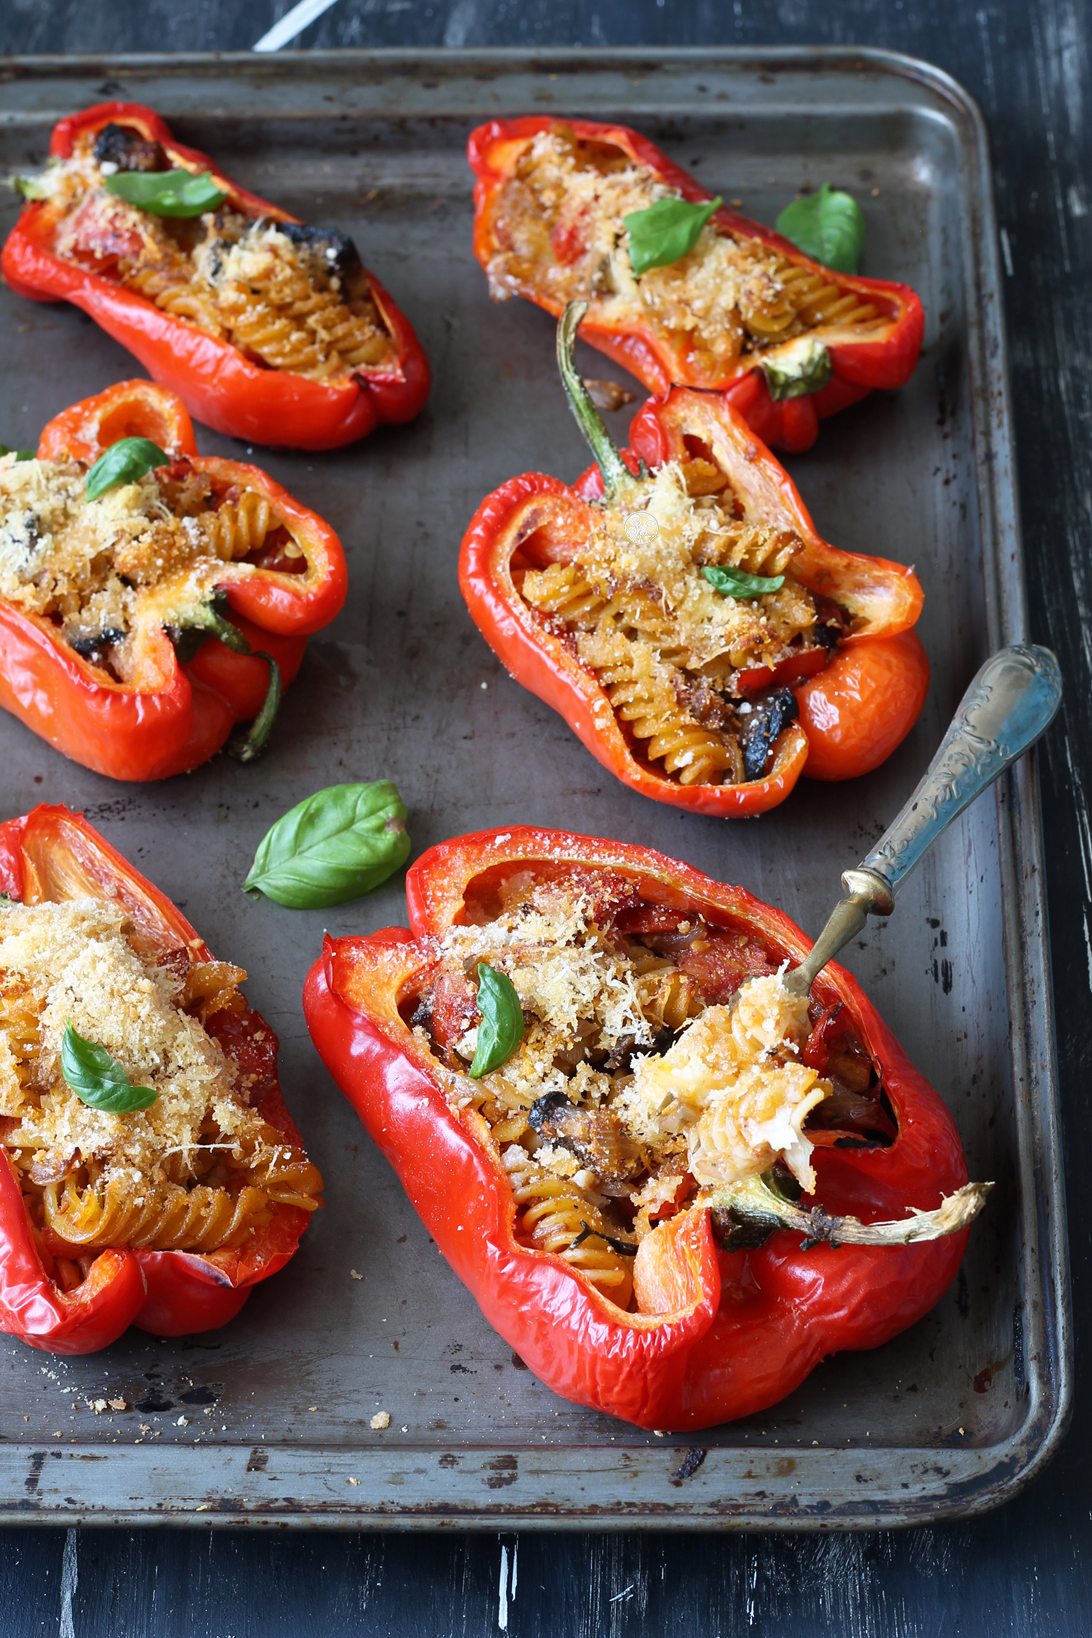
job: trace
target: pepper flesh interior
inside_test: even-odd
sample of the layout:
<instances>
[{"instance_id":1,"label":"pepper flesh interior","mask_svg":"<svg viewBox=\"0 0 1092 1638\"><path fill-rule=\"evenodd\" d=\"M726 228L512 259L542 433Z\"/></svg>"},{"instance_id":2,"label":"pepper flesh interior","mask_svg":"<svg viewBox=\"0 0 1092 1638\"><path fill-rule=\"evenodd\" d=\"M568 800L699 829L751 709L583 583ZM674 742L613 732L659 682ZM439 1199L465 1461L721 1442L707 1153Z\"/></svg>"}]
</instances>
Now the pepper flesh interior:
<instances>
[{"instance_id":1,"label":"pepper flesh interior","mask_svg":"<svg viewBox=\"0 0 1092 1638\"><path fill-rule=\"evenodd\" d=\"M286 1207L312 1211L322 1205L320 1175L296 1142L287 1138L252 1106L265 1094L261 1074L243 1068L217 1038L217 1030L247 1006L238 986L247 974L229 963L196 960L191 948L152 945L118 900L64 896L36 903L0 902L0 1140L17 1176L43 1262L65 1288L80 1282L92 1253L110 1246L209 1252L242 1244ZM119 1058L134 1084L150 1086L158 1097L145 1109L115 1116L87 1106L66 1086L61 1070L60 1045L67 1022ZM273 1043L259 1057L271 1072Z\"/></svg>"},{"instance_id":2,"label":"pepper flesh interior","mask_svg":"<svg viewBox=\"0 0 1092 1638\"><path fill-rule=\"evenodd\" d=\"M246 215L229 205L190 220L157 216L108 192L103 178L123 170L169 170L174 163L158 143L150 143L124 125L109 125L99 132L82 132L71 156L31 180L32 195L57 212L56 253L139 292L177 320L234 345L254 364L323 381L347 378L354 370L381 368L394 357L394 342L353 244L342 235Z\"/></svg>"},{"instance_id":3,"label":"pepper flesh interior","mask_svg":"<svg viewBox=\"0 0 1092 1638\"><path fill-rule=\"evenodd\" d=\"M692 385L713 385L736 373L740 362L812 331L850 328L863 336L891 321L876 305L756 239L709 221L690 252L676 262L633 276L623 218L680 193L612 143L581 138L560 122L537 134L527 145L493 204L491 223L496 246L487 268L492 297L501 301L519 293L561 305L578 298L595 302L595 322L622 329L635 319L660 337L686 363Z\"/></svg>"},{"instance_id":4,"label":"pepper flesh interior","mask_svg":"<svg viewBox=\"0 0 1092 1638\"><path fill-rule=\"evenodd\" d=\"M814 1142L890 1143L895 1134L874 1067L848 1018L833 1028L821 1005L789 1000L778 976L779 959L750 932L642 903L634 884L610 873L573 869L551 876L517 868L467 908L468 921L428 944L424 983L409 1005L409 1021L436 1063L436 1073L456 1108L477 1111L512 1185L518 1239L531 1248L558 1254L625 1309L631 1301L633 1250L660 1218L699 1200L699 1189L728 1188L780 1167L806 1189L815 1184L809 1156ZM479 960L507 974L524 1005L525 1034L509 1060L477 1082L467 1076L477 1042L476 977ZM803 1061L815 1021L823 1028L825 1075ZM825 1128L818 1117L827 1101L846 1113L846 1123ZM743 985L741 1004L730 1019L727 1003Z\"/></svg>"}]
</instances>

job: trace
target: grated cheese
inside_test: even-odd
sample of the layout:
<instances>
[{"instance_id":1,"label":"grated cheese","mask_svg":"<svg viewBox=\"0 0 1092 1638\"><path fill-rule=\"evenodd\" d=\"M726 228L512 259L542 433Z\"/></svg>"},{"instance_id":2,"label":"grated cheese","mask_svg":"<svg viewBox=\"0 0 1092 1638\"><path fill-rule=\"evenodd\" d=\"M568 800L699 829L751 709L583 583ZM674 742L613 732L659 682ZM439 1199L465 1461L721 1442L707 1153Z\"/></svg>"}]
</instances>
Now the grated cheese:
<instances>
[{"instance_id":1,"label":"grated cheese","mask_svg":"<svg viewBox=\"0 0 1092 1638\"><path fill-rule=\"evenodd\" d=\"M78 899L62 903L0 904L0 1112L18 1122L3 1140L9 1148L37 1151L37 1163L56 1163L58 1176L77 1148L85 1162L95 1158L106 1180L126 1181L136 1199L162 1172L163 1161L174 1154L192 1159L201 1148L220 1147L241 1156L243 1141L256 1136L262 1121L244 1102L235 1065L212 1036L176 1003L185 982L168 967L154 965L132 950L122 909L95 899ZM104 1046L123 1064L134 1085L152 1086L159 1095L149 1108L115 1116L87 1106L68 1088L61 1073L60 1048L67 1021L84 1037ZM12 1038L28 1007L37 1020L29 1080L16 1075ZM208 1122L214 1122L222 1142L209 1145ZM11 999L20 985L26 985L27 1003Z\"/></svg>"},{"instance_id":2,"label":"grated cheese","mask_svg":"<svg viewBox=\"0 0 1092 1638\"><path fill-rule=\"evenodd\" d=\"M0 596L26 612L59 620L69 641L98 638L114 643L112 662L123 677L132 666L131 645L120 641L129 633L148 631L209 597L215 584L224 578L225 566L214 547L215 511L182 518L175 517L164 500L155 474L149 471L138 482L114 486L93 502L84 499L86 469L82 464L32 460L17 462L13 456L0 457ZM250 564L233 562L232 579L253 573Z\"/></svg>"}]
</instances>

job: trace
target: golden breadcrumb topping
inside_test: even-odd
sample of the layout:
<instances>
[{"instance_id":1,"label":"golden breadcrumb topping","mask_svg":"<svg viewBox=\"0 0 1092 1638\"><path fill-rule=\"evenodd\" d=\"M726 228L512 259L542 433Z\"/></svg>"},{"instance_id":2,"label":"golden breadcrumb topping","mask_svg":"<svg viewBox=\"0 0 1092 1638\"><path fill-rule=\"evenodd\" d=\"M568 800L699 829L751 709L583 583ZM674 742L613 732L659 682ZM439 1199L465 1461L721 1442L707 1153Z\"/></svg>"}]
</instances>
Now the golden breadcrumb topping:
<instances>
[{"instance_id":1,"label":"golden breadcrumb topping","mask_svg":"<svg viewBox=\"0 0 1092 1638\"><path fill-rule=\"evenodd\" d=\"M138 1190L154 1184L168 1155L181 1155L187 1162L211 1144L238 1156L263 1125L257 1113L248 1107L235 1065L198 1019L181 1008L187 981L173 965L160 965L133 949L123 908L97 899L27 905L0 900L0 1107L8 1150L30 1152L38 1177L61 1177L76 1161L94 1161L106 1183L125 1180ZM82 1037L106 1048L123 1065L133 1085L153 1088L158 1095L149 1108L111 1115L84 1104L67 1086L61 1070L61 1044L68 1022ZM231 980L246 978L239 969L227 969Z\"/></svg>"},{"instance_id":2,"label":"golden breadcrumb topping","mask_svg":"<svg viewBox=\"0 0 1092 1638\"><path fill-rule=\"evenodd\" d=\"M741 356L781 346L819 326L866 328L882 321L875 306L818 274L802 268L762 240L707 221L692 249L675 262L634 275L624 218L682 194L610 144L577 138L571 128L560 123L534 136L495 202L492 226L497 247L487 266L491 293L497 301L531 293L560 304L581 298L596 303L596 322L623 327L637 316L687 358L697 372L717 379Z\"/></svg>"}]
</instances>

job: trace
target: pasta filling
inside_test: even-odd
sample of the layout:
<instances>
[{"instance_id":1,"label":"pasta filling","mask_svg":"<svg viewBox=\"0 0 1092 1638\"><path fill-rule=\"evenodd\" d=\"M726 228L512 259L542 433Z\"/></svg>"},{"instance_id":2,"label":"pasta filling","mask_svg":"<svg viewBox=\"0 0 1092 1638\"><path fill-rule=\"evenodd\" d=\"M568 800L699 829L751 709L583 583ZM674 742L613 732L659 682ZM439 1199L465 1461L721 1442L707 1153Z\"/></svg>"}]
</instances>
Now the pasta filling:
<instances>
[{"instance_id":1,"label":"pasta filling","mask_svg":"<svg viewBox=\"0 0 1092 1638\"><path fill-rule=\"evenodd\" d=\"M779 737L799 713L791 687L771 686L776 667L815 651L816 664L854 625L846 609L815 595L792 576L792 563L804 544L793 529L769 525L738 497L715 460L699 457L667 464L633 486L624 511L608 501L598 505L587 539L559 546L540 533L522 541L511 575L523 599L597 678L635 752L682 784L737 784L763 778L776 759ZM722 595L701 571L724 567L783 584L757 596ZM644 515L652 522L644 533L632 525Z\"/></svg>"},{"instance_id":2,"label":"pasta filling","mask_svg":"<svg viewBox=\"0 0 1092 1638\"><path fill-rule=\"evenodd\" d=\"M469 925L455 926L432 945L424 983L403 1010L455 1107L478 1111L512 1186L518 1241L531 1248L560 1255L624 1308L631 1302L631 1255L658 1220L694 1202L699 1191L776 1173L793 1193L815 1188L811 1154L815 1142L890 1143L896 1132L872 1063L850 1023L786 992L776 957L748 932L645 903L632 882L611 875L570 870L553 878L516 870L467 906ZM506 1062L477 1080L468 1077L480 1036L476 971L483 962L514 984L523 1013L523 1038ZM822 1036L825 1075L806 1061Z\"/></svg>"},{"instance_id":3,"label":"pasta filling","mask_svg":"<svg viewBox=\"0 0 1092 1638\"><path fill-rule=\"evenodd\" d=\"M195 961L189 949L151 950L118 902L78 898L30 905L0 899L0 1141L16 1173L44 1260L56 1259L62 1284L78 1283L90 1253L108 1247L212 1251L241 1245L285 1207L311 1212L321 1205L321 1178L300 1147L263 1119L257 1108L273 1077L275 1042L260 1032L251 1041L249 1059L238 1043L244 971L227 963ZM64 1081L60 1060L66 1024L117 1057L134 1083L158 1094L148 1108L112 1115L82 1102Z\"/></svg>"},{"instance_id":4,"label":"pasta filling","mask_svg":"<svg viewBox=\"0 0 1092 1638\"><path fill-rule=\"evenodd\" d=\"M569 126L558 124L536 135L501 188L491 223L497 248L487 266L491 292L496 301L523 294L561 305L580 299L596 302L596 322L623 325L635 316L689 363L696 379L723 380L741 359L818 330L851 328L864 333L889 321L889 314L758 240L707 222L694 248L676 262L633 275L623 217L680 194L613 145L578 138Z\"/></svg>"},{"instance_id":5,"label":"pasta filling","mask_svg":"<svg viewBox=\"0 0 1092 1638\"><path fill-rule=\"evenodd\" d=\"M109 125L97 134L83 133L71 158L51 166L27 185L31 197L49 202L59 213L56 253L118 280L176 318L237 347L252 363L322 381L342 380L357 370L381 368L394 362L396 347L353 242L342 234L264 218L252 219L227 205L194 219L161 217L127 202L105 189L104 178L119 171L166 171L173 165L162 148L123 126Z\"/></svg>"},{"instance_id":6,"label":"pasta filling","mask_svg":"<svg viewBox=\"0 0 1092 1638\"><path fill-rule=\"evenodd\" d=\"M231 579L241 579L259 569L300 576L310 572L307 554L267 497L255 489L218 485L184 457L146 474L136 482L116 485L94 500L85 500L86 467L80 462L56 462L0 457L0 596L24 612L49 620L78 655L119 682L129 682L139 674L147 642L164 626L176 634L197 623L231 564Z\"/></svg>"}]
</instances>

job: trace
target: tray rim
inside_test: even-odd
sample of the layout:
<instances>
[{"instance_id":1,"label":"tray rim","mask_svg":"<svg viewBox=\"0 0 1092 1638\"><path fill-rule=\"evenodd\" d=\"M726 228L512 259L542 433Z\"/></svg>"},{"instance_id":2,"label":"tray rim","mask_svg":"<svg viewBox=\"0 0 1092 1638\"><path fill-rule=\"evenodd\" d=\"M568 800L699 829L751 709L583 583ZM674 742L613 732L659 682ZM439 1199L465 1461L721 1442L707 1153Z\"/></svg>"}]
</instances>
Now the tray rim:
<instances>
[{"instance_id":1,"label":"tray rim","mask_svg":"<svg viewBox=\"0 0 1092 1638\"><path fill-rule=\"evenodd\" d=\"M0 1502L0 1524L340 1528L475 1528L861 1530L928 1524L981 1514L1010 1500L1036 1477L1057 1451L1072 1414L1072 1336L1069 1264L1038 778L1033 752L996 789L1008 1003L1014 1027L1011 1039L1017 1123L1034 1158L1034 1188L1022 1202L1024 1257L1053 1270L1053 1282L1037 1279L1044 1304L1029 1314L1025 1351L1036 1354L1042 1392L1014 1436L966 1451L938 1446L816 1451L817 1467L841 1455L923 1463L945 1451L947 1491L932 1500L873 1490L861 1508L803 1512L792 1495L761 1492L766 1508L734 1505L707 1483L718 1459L745 1453L752 1466L779 1459L771 1448L711 1447L709 1468L678 1502L589 1506L564 1512L508 1491L511 1499L490 1508L439 1503L428 1508L345 1505L286 1496L271 1504L247 1480L256 1450L238 1442L195 1450L169 1445L158 1467L193 1468L199 1483L190 1502L103 1507L70 1496L82 1488L67 1463L110 1458L124 1468L146 1465L147 1454L95 1443L34 1452L29 1445L0 1448L0 1473L7 1466L26 1499ZM967 345L980 535L996 544L983 563L988 649L1027 639L1027 611L996 215L987 126L976 100L953 76L920 58L875 47L829 46L509 47L389 48L278 52L85 54L0 57L0 83L140 75L216 77L242 72L257 80L373 69L373 78L411 67L456 77L471 67L528 72L686 67L790 71L864 69L921 86L948 105L959 132L964 156L977 181L962 232L967 291ZM275 1444L256 1448L264 1455L322 1460L330 1477L347 1464L391 1473L440 1450L425 1444L351 1450ZM630 1448L628 1477L663 1484L663 1458L698 1443L674 1438L666 1449ZM547 1448L515 1447L542 1462L609 1448L591 1441ZM206 1502L210 1464L240 1482L231 1501ZM62 1458L66 1482L45 1488L70 1494L52 1505L40 1491L49 1458ZM486 1458L512 1446L458 1446L461 1459ZM1001 569L1006 557L1016 568L1007 579ZM813 1453L796 1451L807 1465Z\"/></svg>"}]
</instances>

